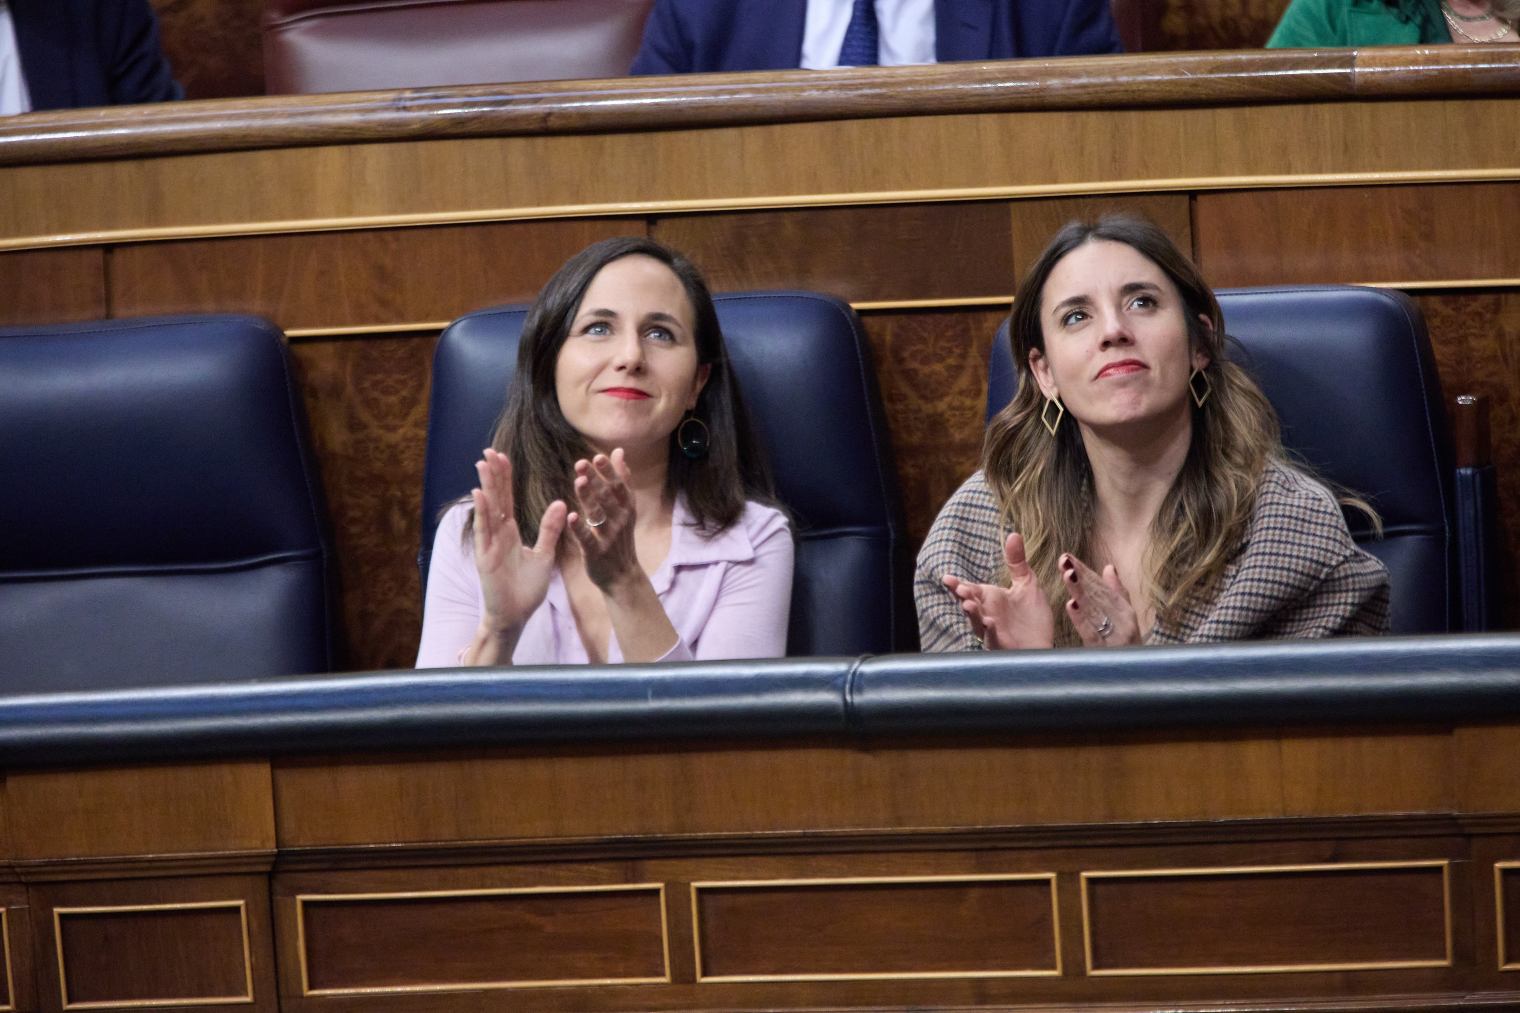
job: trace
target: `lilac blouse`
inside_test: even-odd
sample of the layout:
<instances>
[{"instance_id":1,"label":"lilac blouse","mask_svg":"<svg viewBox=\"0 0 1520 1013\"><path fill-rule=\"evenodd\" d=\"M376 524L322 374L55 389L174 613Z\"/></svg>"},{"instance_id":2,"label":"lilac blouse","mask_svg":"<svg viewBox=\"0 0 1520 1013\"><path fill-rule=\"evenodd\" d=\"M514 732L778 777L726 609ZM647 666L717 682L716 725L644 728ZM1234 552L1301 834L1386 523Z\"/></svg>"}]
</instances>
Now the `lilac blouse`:
<instances>
[{"instance_id":1,"label":"lilac blouse","mask_svg":"<svg viewBox=\"0 0 1520 1013\"><path fill-rule=\"evenodd\" d=\"M667 557L649 579L679 637L661 661L779 657L785 653L792 580L794 546L786 518L779 510L749 501L742 515L727 531L706 539L694 527L680 498L673 508L671 543ZM481 615L481 590L470 543L461 536L470 505L461 502L448 510L437 529L424 605L423 627L416 668L455 667L474 637ZM560 570L554 569L545 600L529 618L513 654L513 665L585 664L589 660L573 616ZM623 661L615 631L609 639L608 662Z\"/></svg>"}]
</instances>

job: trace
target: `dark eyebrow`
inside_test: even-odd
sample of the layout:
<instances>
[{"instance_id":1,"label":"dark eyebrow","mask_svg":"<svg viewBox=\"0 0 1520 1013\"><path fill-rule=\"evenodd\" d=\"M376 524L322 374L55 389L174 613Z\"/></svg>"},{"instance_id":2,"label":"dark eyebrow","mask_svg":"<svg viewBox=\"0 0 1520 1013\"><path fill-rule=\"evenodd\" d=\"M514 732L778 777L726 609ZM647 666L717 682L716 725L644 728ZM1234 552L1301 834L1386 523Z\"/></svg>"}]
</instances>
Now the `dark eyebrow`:
<instances>
[{"instance_id":1,"label":"dark eyebrow","mask_svg":"<svg viewBox=\"0 0 1520 1013\"><path fill-rule=\"evenodd\" d=\"M1052 317L1060 317L1067 308L1072 308L1090 303L1090 297L1085 294L1080 294L1066 298L1052 308L1051 313Z\"/></svg>"},{"instance_id":2,"label":"dark eyebrow","mask_svg":"<svg viewBox=\"0 0 1520 1013\"><path fill-rule=\"evenodd\" d=\"M599 308L586 311L579 315L583 317L587 316L602 319L616 319L618 315L614 310L603 308Z\"/></svg>"},{"instance_id":3,"label":"dark eyebrow","mask_svg":"<svg viewBox=\"0 0 1520 1013\"><path fill-rule=\"evenodd\" d=\"M1156 283L1143 281L1137 281L1123 285L1120 291L1120 295L1129 295L1138 292L1161 292L1160 286Z\"/></svg>"},{"instance_id":4,"label":"dark eyebrow","mask_svg":"<svg viewBox=\"0 0 1520 1013\"><path fill-rule=\"evenodd\" d=\"M644 320L645 323L659 323L669 325L673 325L676 330L686 330L680 319L672 315L661 311L657 311L647 315Z\"/></svg>"}]
</instances>

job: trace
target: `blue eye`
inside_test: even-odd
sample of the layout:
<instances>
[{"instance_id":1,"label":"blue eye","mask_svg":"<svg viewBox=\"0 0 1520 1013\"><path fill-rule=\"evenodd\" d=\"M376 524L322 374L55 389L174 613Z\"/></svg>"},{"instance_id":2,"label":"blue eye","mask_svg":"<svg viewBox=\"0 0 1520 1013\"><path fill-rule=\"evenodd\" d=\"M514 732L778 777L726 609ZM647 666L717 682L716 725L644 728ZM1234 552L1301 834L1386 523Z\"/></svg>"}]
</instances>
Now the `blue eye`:
<instances>
[{"instance_id":1,"label":"blue eye","mask_svg":"<svg viewBox=\"0 0 1520 1013\"><path fill-rule=\"evenodd\" d=\"M665 328L659 327L650 328L645 335L652 340L663 343L673 343L676 339L674 334Z\"/></svg>"},{"instance_id":2,"label":"blue eye","mask_svg":"<svg viewBox=\"0 0 1520 1013\"><path fill-rule=\"evenodd\" d=\"M596 336L606 336L612 334L610 324L604 321L593 321L585 327L583 333Z\"/></svg>"}]
</instances>

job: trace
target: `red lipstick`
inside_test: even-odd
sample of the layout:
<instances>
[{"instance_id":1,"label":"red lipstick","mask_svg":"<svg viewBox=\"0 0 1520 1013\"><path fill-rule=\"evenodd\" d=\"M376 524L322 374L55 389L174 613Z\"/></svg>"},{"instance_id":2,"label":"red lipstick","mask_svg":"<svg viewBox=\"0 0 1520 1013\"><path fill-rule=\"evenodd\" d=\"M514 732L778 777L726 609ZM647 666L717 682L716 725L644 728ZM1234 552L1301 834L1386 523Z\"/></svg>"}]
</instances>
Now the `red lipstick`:
<instances>
[{"instance_id":1,"label":"red lipstick","mask_svg":"<svg viewBox=\"0 0 1520 1013\"><path fill-rule=\"evenodd\" d=\"M1108 363L1101 368L1096 375L1094 379L1100 379L1106 376L1117 375L1123 375L1137 372L1148 369L1145 363L1134 359L1126 359Z\"/></svg>"},{"instance_id":2,"label":"red lipstick","mask_svg":"<svg viewBox=\"0 0 1520 1013\"><path fill-rule=\"evenodd\" d=\"M651 395L646 392L633 388L619 387L605 389L602 393L618 398L626 400L640 400L649 399Z\"/></svg>"}]
</instances>

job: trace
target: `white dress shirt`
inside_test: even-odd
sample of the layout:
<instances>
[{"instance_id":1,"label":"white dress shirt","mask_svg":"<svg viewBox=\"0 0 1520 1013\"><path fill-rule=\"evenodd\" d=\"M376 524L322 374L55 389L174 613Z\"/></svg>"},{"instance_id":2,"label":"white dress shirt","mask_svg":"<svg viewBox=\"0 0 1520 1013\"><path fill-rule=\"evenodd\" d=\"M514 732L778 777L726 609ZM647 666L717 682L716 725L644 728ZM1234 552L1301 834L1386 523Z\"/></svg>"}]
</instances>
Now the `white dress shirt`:
<instances>
[{"instance_id":1,"label":"white dress shirt","mask_svg":"<svg viewBox=\"0 0 1520 1013\"><path fill-rule=\"evenodd\" d=\"M5 0L0 0L0 115L9 115L31 111L29 95L23 75L11 13Z\"/></svg>"},{"instance_id":2,"label":"white dress shirt","mask_svg":"<svg viewBox=\"0 0 1520 1013\"><path fill-rule=\"evenodd\" d=\"M936 62L935 0L875 0L879 31L879 65L931 64ZM853 5L852 0L808 0L800 66L809 69L837 68L839 55L850 19Z\"/></svg>"}]
</instances>

